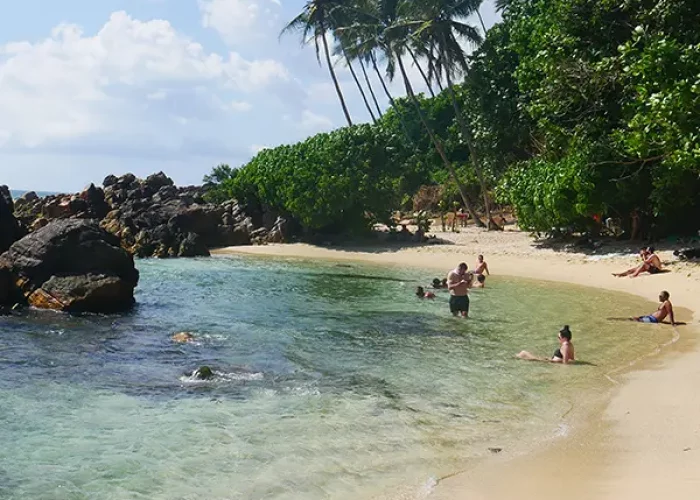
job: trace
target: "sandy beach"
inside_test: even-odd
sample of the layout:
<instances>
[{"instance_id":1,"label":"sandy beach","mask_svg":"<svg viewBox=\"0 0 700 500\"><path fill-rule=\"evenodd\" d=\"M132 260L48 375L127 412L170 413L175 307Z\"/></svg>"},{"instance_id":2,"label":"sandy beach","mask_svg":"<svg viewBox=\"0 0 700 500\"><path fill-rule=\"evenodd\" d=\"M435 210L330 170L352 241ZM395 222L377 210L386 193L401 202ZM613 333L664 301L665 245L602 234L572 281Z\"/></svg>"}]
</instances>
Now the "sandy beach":
<instances>
[{"instance_id":1,"label":"sandy beach","mask_svg":"<svg viewBox=\"0 0 700 500\"><path fill-rule=\"evenodd\" d=\"M462 260L473 266L477 254L484 254L493 274L576 284L632 294L655 302L660 290L669 290L676 313L676 319L689 324L675 328L677 341L635 364L632 368L611 375L612 397L603 407L592 409L586 425L578 425L565 439L559 439L535 452L524 454L508 450L472 469L440 480L430 497L439 500L531 498L620 499L657 499L663 496L674 499L697 499L700 493L700 392L697 388L700 377L700 350L697 345L700 289L700 265L676 261L669 249L658 252L670 272L654 276L644 275L634 279L613 277L612 273L627 269L635 264L638 244L621 245L594 253L557 250L540 246L526 234L518 231L490 232L467 227L459 233L435 233L449 244L422 246L389 246L329 248L300 244L237 247L218 250L219 254L244 254L285 258L321 259L407 266L439 270L441 276ZM650 328L673 328L668 325L651 325Z\"/></svg>"}]
</instances>

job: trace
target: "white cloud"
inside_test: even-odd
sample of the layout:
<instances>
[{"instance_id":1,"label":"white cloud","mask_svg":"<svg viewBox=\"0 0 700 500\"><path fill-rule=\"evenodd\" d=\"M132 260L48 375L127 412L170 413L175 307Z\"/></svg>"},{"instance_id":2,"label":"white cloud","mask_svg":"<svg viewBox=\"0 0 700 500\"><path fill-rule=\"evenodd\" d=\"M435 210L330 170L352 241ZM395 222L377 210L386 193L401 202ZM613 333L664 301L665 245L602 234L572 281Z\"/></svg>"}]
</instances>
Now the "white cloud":
<instances>
[{"instance_id":1,"label":"white cloud","mask_svg":"<svg viewBox=\"0 0 700 500\"><path fill-rule=\"evenodd\" d=\"M254 155L264 150L265 150L270 148L267 146L255 144L253 145L252 145L250 149L253 154Z\"/></svg>"},{"instance_id":2,"label":"white cloud","mask_svg":"<svg viewBox=\"0 0 700 500\"><path fill-rule=\"evenodd\" d=\"M269 27L273 26L278 17L277 13L281 4L279 0L199 0L198 4L202 17L202 26L216 30L228 43L248 41L252 38L258 38L262 35L254 28L265 24Z\"/></svg>"},{"instance_id":3,"label":"white cloud","mask_svg":"<svg viewBox=\"0 0 700 500\"><path fill-rule=\"evenodd\" d=\"M299 125L309 134L328 130L332 128L333 124L332 120L325 116L313 112L309 110L304 110L301 114L301 118Z\"/></svg>"},{"instance_id":4,"label":"white cloud","mask_svg":"<svg viewBox=\"0 0 700 500\"><path fill-rule=\"evenodd\" d=\"M78 25L62 24L53 29L49 37L36 42L14 42L0 45L0 147L33 148L44 145L64 144L77 138L95 137L138 136L146 143L152 134L160 133L162 141L154 144L172 144L175 139L154 127L154 121L172 116L183 126L215 119L203 109L205 105L216 107L216 102L238 102L234 94L260 92L269 86L290 81L285 65L273 60L248 60L234 52L224 56L206 51L200 44L177 32L169 22L164 20L139 21L122 12L115 12L95 36L86 36ZM156 116L152 106L175 106Z\"/></svg>"},{"instance_id":5,"label":"white cloud","mask_svg":"<svg viewBox=\"0 0 700 500\"><path fill-rule=\"evenodd\" d=\"M244 101L232 101L230 104L231 109L236 112L243 112L250 111L253 107L251 103Z\"/></svg>"}]
</instances>

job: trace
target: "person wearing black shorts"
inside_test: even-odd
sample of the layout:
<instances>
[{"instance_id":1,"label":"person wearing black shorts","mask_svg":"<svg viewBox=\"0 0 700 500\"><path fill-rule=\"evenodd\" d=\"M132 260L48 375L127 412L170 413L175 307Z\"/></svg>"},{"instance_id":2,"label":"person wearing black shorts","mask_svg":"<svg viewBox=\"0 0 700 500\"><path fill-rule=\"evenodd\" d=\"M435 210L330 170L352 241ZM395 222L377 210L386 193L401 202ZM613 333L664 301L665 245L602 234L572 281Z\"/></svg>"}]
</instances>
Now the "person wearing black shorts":
<instances>
[{"instance_id":1,"label":"person wearing black shorts","mask_svg":"<svg viewBox=\"0 0 700 500\"><path fill-rule=\"evenodd\" d=\"M461 316L467 319L469 311L469 302L468 291L474 277L467 273L468 267L466 263L461 263L456 269L451 271L447 277L448 287L450 294L450 311L455 316Z\"/></svg>"}]
</instances>

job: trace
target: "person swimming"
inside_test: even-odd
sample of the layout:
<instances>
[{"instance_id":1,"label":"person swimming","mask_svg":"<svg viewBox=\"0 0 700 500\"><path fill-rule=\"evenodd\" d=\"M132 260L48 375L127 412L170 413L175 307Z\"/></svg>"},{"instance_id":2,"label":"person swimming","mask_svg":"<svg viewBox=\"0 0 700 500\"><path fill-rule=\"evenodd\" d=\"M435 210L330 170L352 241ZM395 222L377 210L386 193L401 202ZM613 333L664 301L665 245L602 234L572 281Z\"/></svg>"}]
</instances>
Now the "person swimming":
<instances>
[{"instance_id":1,"label":"person swimming","mask_svg":"<svg viewBox=\"0 0 700 500\"><path fill-rule=\"evenodd\" d=\"M435 294L431 292L426 292L422 286L418 286L416 289L416 296L421 299L425 299L425 298L429 299L433 299L435 298Z\"/></svg>"},{"instance_id":2,"label":"person swimming","mask_svg":"<svg viewBox=\"0 0 700 500\"><path fill-rule=\"evenodd\" d=\"M527 351L521 351L516 357L523 360L534 361L539 361L563 364L571 363L575 361L575 352L573 344L571 341L572 335L569 325L565 325L559 332L558 338L560 345L554 352L551 358L544 358L536 356Z\"/></svg>"},{"instance_id":3,"label":"person swimming","mask_svg":"<svg viewBox=\"0 0 700 500\"><path fill-rule=\"evenodd\" d=\"M474 288L485 288L486 275L480 274L476 276L476 280L477 282L474 286Z\"/></svg>"}]
</instances>

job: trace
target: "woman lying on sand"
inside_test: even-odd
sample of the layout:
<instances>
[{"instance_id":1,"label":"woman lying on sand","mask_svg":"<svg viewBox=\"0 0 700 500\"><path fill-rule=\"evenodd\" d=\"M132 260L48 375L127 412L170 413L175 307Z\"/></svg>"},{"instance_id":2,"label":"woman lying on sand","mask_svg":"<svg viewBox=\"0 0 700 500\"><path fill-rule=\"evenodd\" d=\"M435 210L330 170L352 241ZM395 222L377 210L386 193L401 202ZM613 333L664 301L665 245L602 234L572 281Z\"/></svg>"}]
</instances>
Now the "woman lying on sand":
<instances>
[{"instance_id":1,"label":"woman lying on sand","mask_svg":"<svg viewBox=\"0 0 700 500\"><path fill-rule=\"evenodd\" d=\"M572 335L568 325L565 325L560 331L558 337L560 347L556 349L552 357L553 358L544 358L533 355L527 351L523 351L518 354L517 358L530 361L540 361L565 364L571 363L575 361L575 354L574 347L571 341Z\"/></svg>"}]
</instances>

